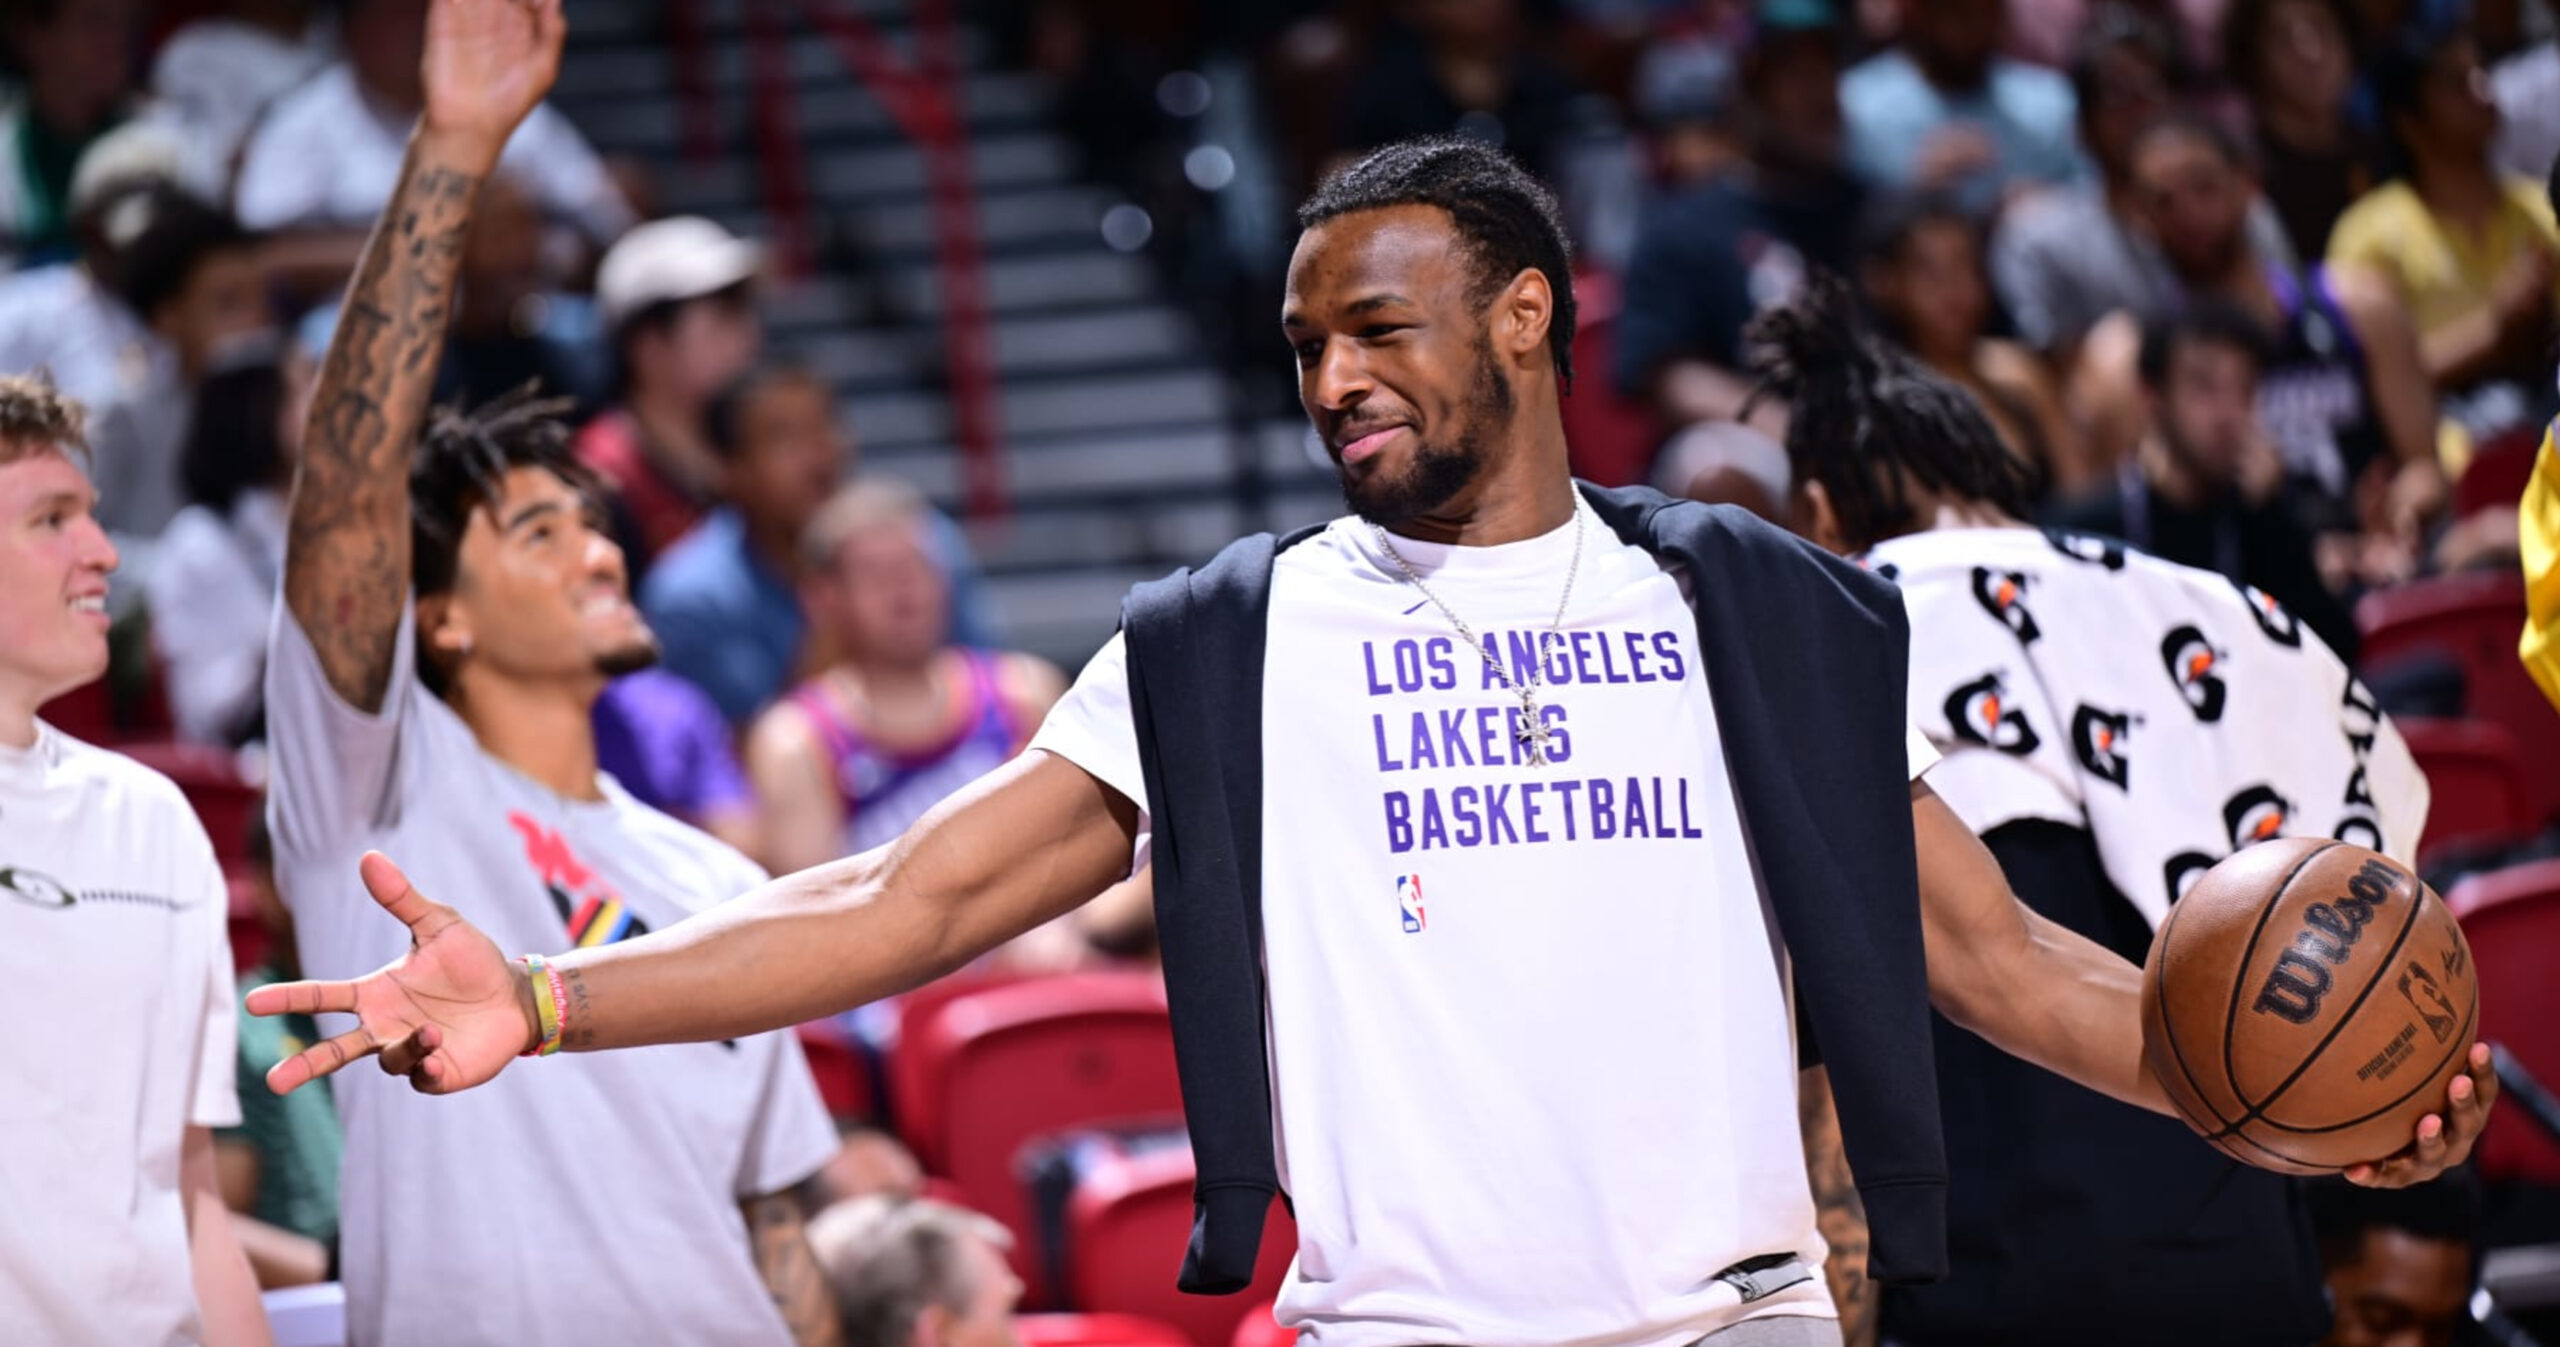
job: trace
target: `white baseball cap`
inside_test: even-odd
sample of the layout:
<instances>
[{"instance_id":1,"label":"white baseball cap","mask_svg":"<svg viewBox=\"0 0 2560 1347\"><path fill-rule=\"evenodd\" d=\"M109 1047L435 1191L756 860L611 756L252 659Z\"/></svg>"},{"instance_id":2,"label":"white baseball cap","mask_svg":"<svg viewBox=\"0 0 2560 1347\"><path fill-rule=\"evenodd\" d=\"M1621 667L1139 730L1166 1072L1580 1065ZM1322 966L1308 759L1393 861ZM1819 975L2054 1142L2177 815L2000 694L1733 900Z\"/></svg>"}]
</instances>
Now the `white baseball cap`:
<instances>
[{"instance_id":1,"label":"white baseball cap","mask_svg":"<svg viewBox=\"0 0 2560 1347\"><path fill-rule=\"evenodd\" d=\"M608 327L616 327L653 305L711 295L756 277L763 268L764 251L760 244L737 237L713 221L697 216L679 216L642 223L626 232L606 253L597 272L596 293L601 315Z\"/></svg>"}]
</instances>

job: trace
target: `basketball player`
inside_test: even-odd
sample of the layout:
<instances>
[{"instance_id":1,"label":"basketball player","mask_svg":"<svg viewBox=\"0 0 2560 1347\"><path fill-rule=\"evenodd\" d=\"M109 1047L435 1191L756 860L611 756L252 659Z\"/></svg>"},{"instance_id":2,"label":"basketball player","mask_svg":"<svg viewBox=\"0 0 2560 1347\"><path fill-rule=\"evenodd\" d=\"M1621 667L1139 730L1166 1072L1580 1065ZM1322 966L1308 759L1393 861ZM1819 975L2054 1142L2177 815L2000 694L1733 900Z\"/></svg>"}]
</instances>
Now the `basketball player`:
<instances>
[{"instance_id":1,"label":"basketball player","mask_svg":"<svg viewBox=\"0 0 2560 1347\"><path fill-rule=\"evenodd\" d=\"M2426 813L2427 789L2405 744L2318 636L2266 596L2216 574L2025 525L2026 480L1971 396L1884 343L1860 321L1846 287L1825 277L1754 330L1775 391L1787 396L1797 519L1808 537L1895 580L1912 615L1911 716L1943 754L1931 786L1983 840L2017 895L2042 916L2139 963L2179 887L2246 842L2323 828L2409 863ZM1904 1347L2021 1347L2067 1341L2087 1347L2252 1347L2316 1342L2328 1321L2310 1229L2290 1183L2200 1146L2184 1126L2039 1070L1940 1020L1935 1038L1939 1099L1951 1136L1953 1274L1942 1284L1887 1292L1883 1334Z\"/></svg>"},{"instance_id":2,"label":"basketball player","mask_svg":"<svg viewBox=\"0 0 2560 1347\"><path fill-rule=\"evenodd\" d=\"M347 882L357 855L389 846L441 875L481 925L521 951L595 947L683 918L763 877L734 850L635 801L598 770L590 712L610 676L649 664L655 644L628 598L621 553L599 529L597 497L560 424L519 396L467 415L441 410L420 434L475 193L513 129L549 85L563 38L558 0L436 0L428 19L424 109L396 190L356 274L324 363L293 491L282 590L267 662L272 831L281 890L293 913L302 968L319 977L354 973L397 955L402 945ZM347 1078L334 1097L345 1126L340 1250L352 1341L833 1343L837 1331L790 1191L833 1154L836 1139L793 1040L741 1034L512 1078L460 1110L420 1110L383 1077Z\"/></svg>"},{"instance_id":3,"label":"basketball player","mask_svg":"<svg viewBox=\"0 0 2560 1347\"><path fill-rule=\"evenodd\" d=\"M270 1075L285 1090L367 1054L431 1094L485 1084L522 1051L709 1039L792 1023L914 986L1080 903L1127 873L1146 834L1198 1180L1184 1286L1210 1292L1245 1286L1269 1201L1285 1180L1302 1240L1277 1312L1319 1344L1836 1344L1793 1109L1798 1044L1787 989L1829 1074L1871 1229L1871 1269L1888 1281L1942 1273L1944 1186L1924 1001L2005 1048L2125 1100L2168 1110L2141 1060L2137 969L2020 906L1965 825L1915 777L1932 757L1903 714L1904 623L1890 586L1750 518L1637 491L1579 493L1569 478L1557 402L1570 375L1569 259L1553 197L1496 151L1424 140L1384 148L1332 178L1304 208L1282 317L1311 419L1337 461L1353 514L1288 546L1248 538L1203 569L1133 593L1124 625L1016 760L941 804L894 844L791 876L679 927L531 972L377 856L362 874L415 942L406 958L361 980L266 989L252 1009L354 1012L359 1024ZM2484 1065L2374 1178L2405 1183L2466 1154L2481 1125Z\"/></svg>"},{"instance_id":4,"label":"basketball player","mask_svg":"<svg viewBox=\"0 0 2560 1347\"><path fill-rule=\"evenodd\" d=\"M96 495L74 455L85 455L82 408L39 378L0 376L0 1018L10 1026L0 1050L0 1246L0 1336L14 1341L118 1347L133 1343L266 1344L270 1339L255 1280L220 1196L213 1128L238 1124L227 888L202 825L172 782L125 757L73 740L36 718L43 703L103 676L109 663L105 595L119 556L92 512ZM59 1023L64 1007L77 1007L78 1025Z\"/></svg>"}]
</instances>

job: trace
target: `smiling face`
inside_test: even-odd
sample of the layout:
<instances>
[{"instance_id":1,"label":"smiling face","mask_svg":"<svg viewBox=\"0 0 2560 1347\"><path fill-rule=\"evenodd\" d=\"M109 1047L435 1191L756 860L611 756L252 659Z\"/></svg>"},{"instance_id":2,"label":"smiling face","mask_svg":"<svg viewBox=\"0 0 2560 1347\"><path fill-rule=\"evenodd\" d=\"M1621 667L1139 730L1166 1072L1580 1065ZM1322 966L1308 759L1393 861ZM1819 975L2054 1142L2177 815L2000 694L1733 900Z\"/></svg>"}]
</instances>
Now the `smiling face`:
<instances>
[{"instance_id":1,"label":"smiling face","mask_svg":"<svg viewBox=\"0 0 2560 1347\"><path fill-rule=\"evenodd\" d=\"M0 697L26 711L104 674L108 661L106 594L118 553L92 514L96 495L82 470L55 447L0 445L0 567Z\"/></svg>"},{"instance_id":2,"label":"smiling face","mask_svg":"<svg viewBox=\"0 0 2560 1347\"><path fill-rule=\"evenodd\" d=\"M1343 493L1353 513L1390 529L1423 517L1459 512L1506 446L1518 399L1494 348L1488 316L1501 305L1501 295L1486 296L1470 250L1444 211L1419 205L1350 212L1302 233L1289 272L1282 328L1296 355L1301 402L1339 472Z\"/></svg>"},{"instance_id":3,"label":"smiling face","mask_svg":"<svg viewBox=\"0 0 2560 1347\"><path fill-rule=\"evenodd\" d=\"M629 598L622 552L608 534L596 503L547 467L515 467L505 474L494 497L473 507L462 532L452 592L421 603L420 628L441 661L449 667L459 658L491 682L527 686L567 681L601 687L605 679L652 665L658 655L655 639Z\"/></svg>"}]
</instances>

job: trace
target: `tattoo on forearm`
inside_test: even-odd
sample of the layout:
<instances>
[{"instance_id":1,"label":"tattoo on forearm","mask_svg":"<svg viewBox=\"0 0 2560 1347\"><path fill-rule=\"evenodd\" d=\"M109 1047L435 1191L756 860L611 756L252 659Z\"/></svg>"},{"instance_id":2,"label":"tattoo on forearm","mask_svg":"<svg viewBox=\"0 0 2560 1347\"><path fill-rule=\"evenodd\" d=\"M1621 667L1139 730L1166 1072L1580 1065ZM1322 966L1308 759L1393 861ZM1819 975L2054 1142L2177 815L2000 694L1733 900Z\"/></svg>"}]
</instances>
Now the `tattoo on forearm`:
<instances>
[{"instance_id":1,"label":"tattoo on forearm","mask_svg":"<svg viewBox=\"0 0 2560 1347\"><path fill-rule=\"evenodd\" d=\"M1818 1229L1830 1249L1824 1272L1839 1314L1846 1347L1873 1347L1877 1340L1878 1290L1864 1275L1869 1253L1869 1226L1842 1145L1826 1069L1817 1068L1804 1074L1800 1098L1800 1122Z\"/></svg>"},{"instance_id":2,"label":"tattoo on forearm","mask_svg":"<svg viewBox=\"0 0 2560 1347\"><path fill-rule=\"evenodd\" d=\"M583 977L583 970L573 966L563 969L565 988L569 1003L568 1026L563 1035L563 1046L574 1049L585 1049L595 1045L596 1035L590 1019L592 1001Z\"/></svg>"},{"instance_id":3,"label":"tattoo on forearm","mask_svg":"<svg viewBox=\"0 0 2560 1347\"><path fill-rule=\"evenodd\" d=\"M807 1241L801 1207L793 1193L780 1192L749 1200L744 1206L755 1263L776 1307L800 1347L841 1347L841 1326L833 1300Z\"/></svg>"},{"instance_id":4,"label":"tattoo on forearm","mask_svg":"<svg viewBox=\"0 0 2560 1347\"><path fill-rule=\"evenodd\" d=\"M377 709L387 686L399 615L411 581L407 481L412 443L423 416L444 337L478 177L442 168L410 165L366 247L323 366L294 482L284 584L287 602L316 651L333 688L351 704Z\"/></svg>"}]
</instances>

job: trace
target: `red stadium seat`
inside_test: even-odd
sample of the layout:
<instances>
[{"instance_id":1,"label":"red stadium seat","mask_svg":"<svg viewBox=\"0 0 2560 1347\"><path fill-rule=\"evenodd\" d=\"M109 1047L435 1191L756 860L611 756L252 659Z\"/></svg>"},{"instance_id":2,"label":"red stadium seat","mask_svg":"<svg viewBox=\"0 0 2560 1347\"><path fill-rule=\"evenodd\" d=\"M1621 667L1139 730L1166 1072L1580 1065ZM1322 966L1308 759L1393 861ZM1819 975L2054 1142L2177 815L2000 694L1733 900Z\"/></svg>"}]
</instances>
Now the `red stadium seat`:
<instances>
[{"instance_id":1,"label":"red stadium seat","mask_svg":"<svg viewBox=\"0 0 2560 1347\"><path fill-rule=\"evenodd\" d=\"M2455 886L2447 901L2462 925L2477 967L2483 1036L2498 1043L2546 1085L2560 1083L2560 978L2552 975L2560 963L2560 860L2545 860L2470 877ZM2478 1156L2483 1177L2560 1184L2560 1145L2510 1105L2496 1111Z\"/></svg>"},{"instance_id":2,"label":"red stadium seat","mask_svg":"<svg viewBox=\"0 0 2560 1347\"><path fill-rule=\"evenodd\" d=\"M2529 425L2497 436L2478 444L2461 477L2454 484L2454 518L2460 519L2486 509L2502 509L2512 514L2524 495L2545 430Z\"/></svg>"},{"instance_id":3,"label":"red stadium seat","mask_svg":"<svg viewBox=\"0 0 2560 1347\"><path fill-rule=\"evenodd\" d=\"M2400 718L2394 721L2427 780L2431 794L2422 855L2444 849L2512 843L2533 832L2534 796L2515 738L2501 726L2475 719Z\"/></svg>"},{"instance_id":4,"label":"red stadium seat","mask_svg":"<svg viewBox=\"0 0 2560 1347\"><path fill-rule=\"evenodd\" d=\"M2362 662L2369 668L2430 649L2453 659L2464 672L2468 715L2499 724L2515 737L2535 792L2534 819L2538 822L2560 816L2560 773L2540 766L2560 762L2560 716L2519 662L2518 648L2525 621L2522 575L2502 570L2436 577L2369 594L2359 603L2356 616L2363 636Z\"/></svg>"},{"instance_id":5,"label":"red stadium seat","mask_svg":"<svg viewBox=\"0 0 2560 1347\"><path fill-rule=\"evenodd\" d=\"M1298 1336L1295 1330L1280 1326L1274 1317L1272 1305L1264 1305L1248 1313L1239 1323L1229 1347L1294 1347Z\"/></svg>"},{"instance_id":6,"label":"red stadium seat","mask_svg":"<svg viewBox=\"0 0 2560 1347\"><path fill-rule=\"evenodd\" d=\"M968 1206L999 1219L1013 1234L1015 1271L1038 1293L1040 1256L1030 1200L1017 1167L1027 1143L1069 1129L1179 1120L1181 1102L1161 976L1151 971L1081 973L1008 982L950 995L924 1013L904 1017L894 1066L900 1127L928 1171L947 1177L965 1194Z\"/></svg>"},{"instance_id":7,"label":"red stadium seat","mask_svg":"<svg viewBox=\"0 0 2560 1347\"><path fill-rule=\"evenodd\" d=\"M1576 475L1608 487L1648 481L1652 459L1665 434L1659 418L1649 404L1620 396L1613 383L1617 321L1623 303L1618 278L1605 272L1585 271L1574 278L1578 330L1570 346L1575 377L1572 393L1562 398L1561 412L1572 469Z\"/></svg>"},{"instance_id":8,"label":"red stadium seat","mask_svg":"<svg viewBox=\"0 0 2560 1347\"><path fill-rule=\"evenodd\" d=\"M1247 1292L1231 1297L1190 1296L1177 1291L1175 1281L1192 1229L1195 1168L1188 1147L1175 1146L1121 1157L1085 1174L1069 1204L1064 1244L1066 1289L1071 1304L1143 1314L1179 1326L1197 1347L1223 1347L1240 1341L1239 1328L1257 1316L1264 1322L1297 1247L1297 1231L1284 1203L1274 1200L1267 1219L1253 1283Z\"/></svg>"},{"instance_id":9,"label":"red stadium seat","mask_svg":"<svg viewBox=\"0 0 2560 1347\"><path fill-rule=\"evenodd\" d=\"M816 1084L830 1114L840 1120L872 1120L878 1117L870 1056L864 1046L850 1037L834 1020L807 1023L798 1026L797 1035Z\"/></svg>"},{"instance_id":10,"label":"red stadium seat","mask_svg":"<svg viewBox=\"0 0 2560 1347\"><path fill-rule=\"evenodd\" d=\"M1014 1326L1023 1347L1194 1347L1181 1331L1163 1323L1134 1316L1107 1314L1035 1314L1016 1317Z\"/></svg>"},{"instance_id":11,"label":"red stadium seat","mask_svg":"<svg viewBox=\"0 0 2560 1347\"><path fill-rule=\"evenodd\" d=\"M951 1001L1021 980L1015 976L962 970L895 998L896 1040L884 1045L874 1044L886 1057L887 1110L897 1132L928 1170L939 1169L939 1154L932 1149L937 1139L923 1135L927 1129L915 1103L932 1089L921 1073L929 1059L898 1051L900 1044L917 1041Z\"/></svg>"},{"instance_id":12,"label":"red stadium seat","mask_svg":"<svg viewBox=\"0 0 2560 1347\"><path fill-rule=\"evenodd\" d=\"M235 753L207 745L163 741L121 744L117 750L170 778L185 794L206 829L217 857L227 860L243 859L247 855L251 823L262 806L261 792L241 775Z\"/></svg>"},{"instance_id":13,"label":"red stadium seat","mask_svg":"<svg viewBox=\"0 0 2560 1347\"><path fill-rule=\"evenodd\" d=\"M112 693L105 679L100 678L64 694L45 704L38 713L45 721L71 737L93 744L112 745L121 737Z\"/></svg>"},{"instance_id":14,"label":"red stadium seat","mask_svg":"<svg viewBox=\"0 0 2560 1347\"><path fill-rule=\"evenodd\" d=\"M244 874L228 875L228 898L227 929L235 973L244 972L266 961L272 944L272 936L259 910L253 880Z\"/></svg>"}]
</instances>

